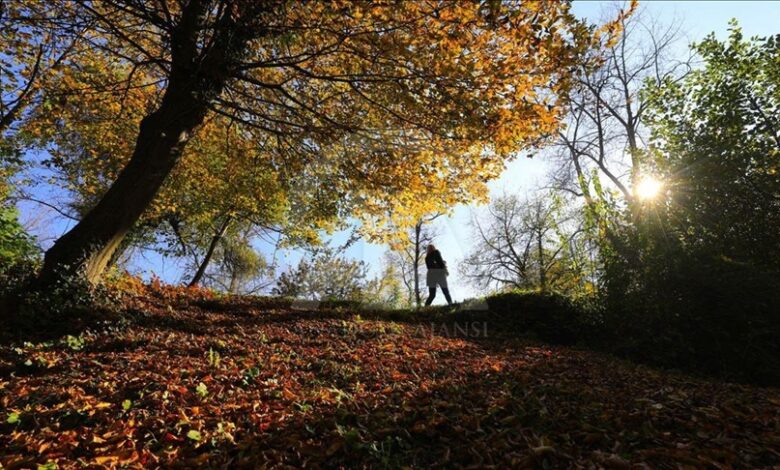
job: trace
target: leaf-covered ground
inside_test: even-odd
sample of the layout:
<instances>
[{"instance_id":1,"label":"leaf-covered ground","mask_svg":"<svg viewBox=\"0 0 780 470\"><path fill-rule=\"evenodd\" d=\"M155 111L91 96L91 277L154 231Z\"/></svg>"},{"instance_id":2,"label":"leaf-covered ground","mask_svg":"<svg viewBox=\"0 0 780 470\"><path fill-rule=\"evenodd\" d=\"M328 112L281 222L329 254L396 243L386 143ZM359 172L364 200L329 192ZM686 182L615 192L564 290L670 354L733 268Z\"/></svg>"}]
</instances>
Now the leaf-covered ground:
<instances>
[{"instance_id":1,"label":"leaf-covered ground","mask_svg":"<svg viewBox=\"0 0 780 470\"><path fill-rule=\"evenodd\" d=\"M462 325L457 337L454 325L428 322L424 317L397 322L332 310L295 311L269 301L245 299L170 304L160 299L135 300L134 313L123 323L50 342L0 346L0 461L3 468L139 467L320 468L470 467L475 468L765 468L780 464L780 390L717 383L637 366L596 353L505 338L497 323Z\"/></svg>"}]
</instances>

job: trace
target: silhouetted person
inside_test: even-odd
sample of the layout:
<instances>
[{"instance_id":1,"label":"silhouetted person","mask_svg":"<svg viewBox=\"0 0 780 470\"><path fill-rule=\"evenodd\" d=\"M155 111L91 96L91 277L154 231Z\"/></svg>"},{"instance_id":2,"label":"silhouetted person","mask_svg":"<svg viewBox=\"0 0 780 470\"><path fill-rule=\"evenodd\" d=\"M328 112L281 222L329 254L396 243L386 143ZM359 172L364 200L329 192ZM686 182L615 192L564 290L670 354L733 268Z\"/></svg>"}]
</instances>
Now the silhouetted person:
<instances>
[{"instance_id":1,"label":"silhouetted person","mask_svg":"<svg viewBox=\"0 0 780 470\"><path fill-rule=\"evenodd\" d=\"M449 305L453 303L452 302L448 288L447 281L448 272L446 264L438 250L431 244L427 246L425 261L427 269L427 275L426 280L429 291L429 295L425 305L429 306L435 298L437 284L441 289Z\"/></svg>"}]
</instances>

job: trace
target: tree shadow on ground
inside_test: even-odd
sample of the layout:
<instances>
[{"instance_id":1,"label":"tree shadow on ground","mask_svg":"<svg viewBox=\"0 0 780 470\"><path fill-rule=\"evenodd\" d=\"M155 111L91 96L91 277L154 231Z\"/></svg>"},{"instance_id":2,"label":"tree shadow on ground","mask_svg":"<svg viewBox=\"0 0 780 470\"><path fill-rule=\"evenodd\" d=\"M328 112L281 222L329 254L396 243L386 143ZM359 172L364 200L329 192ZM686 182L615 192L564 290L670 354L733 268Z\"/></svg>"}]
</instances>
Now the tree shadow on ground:
<instances>
[{"instance_id":1,"label":"tree shadow on ground","mask_svg":"<svg viewBox=\"0 0 780 470\"><path fill-rule=\"evenodd\" d=\"M723 442L751 446L750 466L761 466L775 463L780 442L763 441L764 449L755 441L756 431L765 438L771 435L773 424L758 431L753 420L713 413L712 402L691 410L689 402L664 403L662 412L652 402L653 391L625 383L629 377L622 373L610 374L610 362L597 364L596 370L574 374L566 357L546 357L533 347L526 365L507 371L462 370L424 387L390 392L373 400L320 407L295 417L281 427L244 435L235 443L221 443L177 463L183 466L255 468L264 466L378 468L565 468L588 462L601 467L620 468L641 463L653 468L675 468L679 463L698 466L747 464L738 447L724 449ZM705 386L701 390L691 389L702 397L711 391ZM504 350L505 354L517 354L521 351ZM696 420L687 419L692 413Z\"/></svg>"},{"instance_id":2,"label":"tree shadow on ground","mask_svg":"<svg viewBox=\"0 0 780 470\"><path fill-rule=\"evenodd\" d=\"M471 316L408 313L390 322L386 315L336 308L306 311L250 299L224 304L172 303L153 299L129 313L121 327L97 333L76 350L62 344L22 348L25 355L3 348L9 359L50 358L55 366L25 375L18 368L2 369L7 408L20 411L19 424L0 421L0 463L6 455L29 455L45 447L71 461L136 453L146 466L228 468L287 467L335 468L464 467L556 468L576 466L623 467L642 462L651 467L768 466L780 455L780 415L772 400L780 401L777 390L733 386L666 374L614 360L607 356L520 339L499 324L488 323L488 335L451 335L456 329L439 327ZM77 446L62 448L64 436L76 440ZM481 312L482 319L501 318L501 313Z\"/></svg>"}]
</instances>

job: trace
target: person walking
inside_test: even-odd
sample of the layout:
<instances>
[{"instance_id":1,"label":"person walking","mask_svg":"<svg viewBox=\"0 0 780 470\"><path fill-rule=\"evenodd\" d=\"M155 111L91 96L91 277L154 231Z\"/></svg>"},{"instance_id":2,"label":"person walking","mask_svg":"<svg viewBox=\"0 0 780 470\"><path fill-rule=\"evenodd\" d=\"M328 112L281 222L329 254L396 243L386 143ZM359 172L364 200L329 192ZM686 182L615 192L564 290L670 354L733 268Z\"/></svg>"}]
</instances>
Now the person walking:
<instances>
[{"instance_id":1,"label":"person walking","mask_svg":"<svg viewBox=\"0 0 780 470\"><path fill-rule=\"evenodd\" d=\"M448 287L447 280L448 272L446 264L440 253L433 244L429 244L426 249L425 263L427 268L427 274L426 279L429 292L429 296L424 305L428 306L432 303L436 295L436 289L437 285L440 287L449 305L453 305Z\"/></svg>"}]
</instances>

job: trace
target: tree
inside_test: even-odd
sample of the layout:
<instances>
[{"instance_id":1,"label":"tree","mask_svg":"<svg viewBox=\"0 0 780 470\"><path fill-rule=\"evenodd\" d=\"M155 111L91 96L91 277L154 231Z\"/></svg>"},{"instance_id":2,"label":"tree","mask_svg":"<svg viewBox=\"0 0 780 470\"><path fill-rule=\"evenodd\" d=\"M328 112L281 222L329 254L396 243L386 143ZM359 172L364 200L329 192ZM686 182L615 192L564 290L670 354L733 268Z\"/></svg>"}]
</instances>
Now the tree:
<instances>
[{"instance_id":1,"label":"tree","mask_svg":"<svg viewBox=\"0 0 780 470\"><path fill-rule=\"evenodd\" d=\"M73 46L73 39L63 34L55 25L57 18L47 7L46 2L1 2L0 7L0 50L2 54L0 61L0 75L3 79L0 83L0 135L5 140L12 136L16 125L23 120L27 110L40 102L45 88L41 82L67 60ZM35 22L17 21L24 16L37 18ZM74 30L79 30L80 24L72 23Z\"/></svg>"},{"instance_id":2,"label":"tree","mask_svg":"<svg viewBox=\"0 0 780 470\"><path fill-rule=\"evenodd\" d=\"M653 146L655 163L669 190L668 197L653 206L648 223L661 225L666 238L672 238L690 252L703 252L756 266L780 268L780 169L780 122L777 112L780 107L780 36L745 41L736 23L732 23L731 35L727 41L721 42L711 35L694 47L704 60L704 67L694 71L683 80L649 84L646 90L653 129Z\"/></svg>"},{"instance_id":3,"label":"tree","mask_svg":"<svg viewBox=\"0 0 780 470\"><path fill-rule=\"evenodd\" d=\"M235 227L260 226L281 231L291 240L311 240L316 230L330 227L335 216L314 205L294 213L288 209L292 205L303 205L295 178L284 180L279 169L272 163L269 153L229 119L221 116L213 116L200 127L183 153L180 161L133 229L134 236L122 245L127 248L137 244L147 245L167 256L196 258L199 266L189 283L196 286L201 280L221 239ZM28 142L45 147L51 158L45 163L58 174L58 184L76 197L72 203L77 214L85 214L96 204L131 156L133 135L147 108L154 107L159 96L145 84L153 80L142 73L136 72L131 83L117 82L119 75L114 67L69 68L47 82L49 91L96 87L105 91L77 99L61 99L51 106L41 107L32 115L24 134Z\"/></svg>"},{"instance_id":4,"label":"tree","mask_svg":"<svg viewBox=\"0 0 780 470\"><path fill-rule=\"evenodd\" d=\"M160 99L140 123L131 156L109 188L83 218L46 253L40 282L83 270L89 279L96 282L124 237L149 206L201 124L212 113L231 117L259 142L274 141L277 164L294 173L322 179L338 175L344 178L334 189L348 196L340 199L374 214L386 213L387 203L448 189L448 203L467 198L500 169L504 158L554 130L558 110L556 98L566 88L569 69L590 37L590 31L569 13L569 3L436 3L406 2L390 5L356 2L269 3L222 0L192 0L186 3L121 1L74 2L54 1L47 8L59 17L60 32L110 54L116 63L131 65L127 77L141 70L154 77ZM9 21L31 23L36 18L22 14ZM437 171L418 172L438 159Z\"/></svg>"},{"instance_id":5,"label":"tree","mask_svg":"<svg viewBox=\"0 0 780 470\"><path fill-rule=\"evenodd\" d=\"M627 249L606 256L604 281L605 321L619 349L648 355L659 363L673 365L687 364L713 372L732 371L736 375L777 369L780 299L780 237L777 230L780 219L780 194L778 125L780 37L746 40L734 24L729 39L720 42L712 34L694 48L704 62L681 81L668 78L660 83L649 82L643 93L652 134L646 162L662 180L667 190L639 204L632 231L620 236Z\"/></svg>"},{"instance_id":6,"label":"tree","mask_svg":"<svg viewBox=\"0 0 780 470\"><path fill-rule=\"evenodd\" d=\"M425 217L418 220L415 225L404 233L399 234L398 239L391 241L391 250L387 257L387 262L395 266L398 274L407 291L408 305L415 305L418 309L422 305L420 268L424 261L426 247L434 241L437 236L436 230L429 225L442 214L436 213Z\"/></svg>"},{"instance_id":7,"label":"tree","mask_svg":"<svg viewBox=\"0 0 780 470\"><path fill-rule=\"evenodd\" d=\"M648 102L640 92L646 82L680 81L690 70L690 57L681 60L675 59L675 48L682 38L682 25L678 22L661 24L641 10L619 18L620 27L616 36L606 38L591 51L598 59L585 64L600 63L597 67L583 66L578 69L575 85L570 93L564 127L559 130L553 149L554 158L560 162L553 177L555 187L584 198L587 210L601 227L602 232L608 231L607 224L619 222L619 209L626 207L632 212L634 207L633 190L645 169L642 157L646 149L649 132L645 123ZM609 195L613 189L619 197L613 199Z\"/></svg>"},{"instance_id":8,"label":"tree","mask_svg":"<svg viewBox=\"0 0 780 470\"><path fill-rule=\"evenodd\" d=\"M250 230L242 233L234 234L222 237L215 251L211 270L204 270L202 277L204 285L233 294L256 294L264 290L272 284L273 267L251 244L252 235ZM197 269L199 270L203 268L202 262Z\"/></svg>"},{"instance_id":9,"label":"tree","mask_svg":"<svg viewBox=\"0 0 780 470\"><path fill-rule=\"evenodd\" d=\"M363 261L352 260L342 256L330 247L316 249L310 259L302 258L296 266L289 269L281 274L273 290L273 294L282 296L316 301L337 300L364 301L369 290L368 267Z\"/></svg>"},{"instance_id":10,"label":"tree","mask_svg":"<svg viewBox=\"0 0 780 470\"><path fill-rule=\"evenodd\" d=\"M8 205L5 200L0 203L0 271L22 260L31 259L39 253L33 239L25 230L18 220L18 212L15 207Z\"/></svg>"},{"instance_id":11,"label":"tree","mask_svg":"<svg viewBox=\"0 0 780 470\"><path fill-rule=\"evenodd\" d=\"M28 110L41 102L44 79L53 73L69 54L73 41L60 34L51 24L53 17L44 2L30 2L24 5L17 2L0 2L0 269L7 267L12 263L38 255L38 248L19 222L18 212L13 202L21 195L10 183L11 176L17 174L22 166L17 132L27 115ZM35 25L14 21L21 14L38 17L39 21Z\"/></svg>"},{"instance_id":12,"label":"tree","mask_svg":"<svg viewBox=\"0 0 780 470\"><path fill-rule=\"evenodd\" d=\"M10 180L19 170L19 164L14 155L9 155L0 147L0 272L18 262L35 257L39 252L32 237L27 233L18 219L18 212L14 204L14 188Z\"/></svg>"},{"instance_id":13,"label":"tree","mask_svg":"<svg viewBox=\"0 0 780 470\"><path fill-rule=\"evenodd\" d=\"M473 224L475 243L472 251L463 262L461 269L465 277L481 288L496 287L500 289L538 289L542 291L562 291L571 292L589 281L585 276L587 265L582 259L583 255L577 236L581 233L581 226L565 227L571 220L562 214L562 203L558 198L538 197L525 201L514 195L506 195L492 200L484 220L474 217Z\"/></svg>"},{"instance_id":14,"label":"tree","mask_svg":"<svg viewBox=\"0 0 780 470\"><path fill-rule=\"evenodd\" d=\"M392 260L386 257L381 274L370 282L367 290L366 299L369 303L382 306L387 309L392 309L407 306L408 298L404 300L404 287L402 284L401 277L397 267Z\"/></svg>"}]
</instances>

